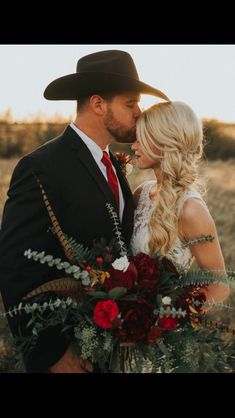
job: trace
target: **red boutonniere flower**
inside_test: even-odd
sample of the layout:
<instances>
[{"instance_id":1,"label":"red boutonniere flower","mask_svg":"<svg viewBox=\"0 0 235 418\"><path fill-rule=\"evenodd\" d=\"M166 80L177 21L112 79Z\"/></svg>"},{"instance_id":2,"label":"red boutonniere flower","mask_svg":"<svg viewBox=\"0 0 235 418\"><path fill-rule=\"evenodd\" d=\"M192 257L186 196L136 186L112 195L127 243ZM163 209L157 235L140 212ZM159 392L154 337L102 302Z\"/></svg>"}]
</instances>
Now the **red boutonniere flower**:
<instances>
[{"instance_id":1,"label":"red boutonniere flower","mask_svg":"<svg viewBox=\"0 0 235 418\"><path fill-rule=\"evenodd\" d=\"M117 152L116 155L116 157L118 161L124 175L125 176L127 176L131 174L133 168L133 164L131 162L131 157L123 152Z\"/></svg>"}]
</instances>

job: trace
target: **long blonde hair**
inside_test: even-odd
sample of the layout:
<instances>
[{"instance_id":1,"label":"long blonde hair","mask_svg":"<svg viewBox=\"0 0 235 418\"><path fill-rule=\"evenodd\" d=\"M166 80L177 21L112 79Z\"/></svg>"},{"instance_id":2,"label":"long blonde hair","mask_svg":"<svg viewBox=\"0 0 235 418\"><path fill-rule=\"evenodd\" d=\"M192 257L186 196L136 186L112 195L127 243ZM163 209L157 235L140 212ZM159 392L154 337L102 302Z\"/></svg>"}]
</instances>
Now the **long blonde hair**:
<instances>
[{"instance_id":1,"label":"long blonde hair","mask_svg":"<svg viewBox=\"0 0 235 418\"><path fill-rule=\"evenodd\" d=\"M162 184L158 203L155 207L152 213L149 224L149 235L148 248L151 254L158 253L162 255L166 255L178 235L178 215L176 210L178 201L184 192L189 189L198 190L202 191L201 183L199 179L198 170L198 166L202 156L203 148L203 135L202 124L190 107L184 103L180 102L167 102L154 105L142 113L137 122L137 138L145 154L152 159L158 158L154 150L155 146L162 151L163 157L161 161L162 177Z\"/></svg>"}]
</instances>

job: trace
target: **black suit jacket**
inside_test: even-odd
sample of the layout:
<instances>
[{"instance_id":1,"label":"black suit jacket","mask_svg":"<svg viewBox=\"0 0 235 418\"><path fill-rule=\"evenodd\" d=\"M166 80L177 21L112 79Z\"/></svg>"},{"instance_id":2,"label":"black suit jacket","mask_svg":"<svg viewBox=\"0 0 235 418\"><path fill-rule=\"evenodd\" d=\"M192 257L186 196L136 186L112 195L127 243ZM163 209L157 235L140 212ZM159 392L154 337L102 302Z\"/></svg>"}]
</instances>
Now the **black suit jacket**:
<instances>
[{"instance_id":1,"label":"black suit jacket","mask_svg":"<svg viewBox=\"0 0 235 418\"><path fill-rule=\"evenodd\" d=\"M115 198L105 179L88 148L72 128L68 126L62 135L52 140L20 160L13 173L4 210L0 235L0 282L2 297L6 309L20 302L21 298L33 289L46 282L59 277L64 273L34 261L28 260L23 254L28 248L65 259L62 248L57 239L48 229L51 224L40 190L33 173L40 179L63 232L86 246L91 247L94 239L104 237L109 241L113 236L113 226L105 205L109 201L118 212ZM50 328L42 334L36 346L25 360L27 371L43 371L56 362L64 353L69 343L68 339L59 333L59 327ZM133 228L133 217L134 209L131 191L116 159L111 155L112 162L116 169L124 196L125 204L122 225L123 236L128 246ZM14 335L18 334L19 324L23 333L28 334L25 326L28 320L16 315L13 319L8 318L11 329Z\"/></svg>"}]
</instances>

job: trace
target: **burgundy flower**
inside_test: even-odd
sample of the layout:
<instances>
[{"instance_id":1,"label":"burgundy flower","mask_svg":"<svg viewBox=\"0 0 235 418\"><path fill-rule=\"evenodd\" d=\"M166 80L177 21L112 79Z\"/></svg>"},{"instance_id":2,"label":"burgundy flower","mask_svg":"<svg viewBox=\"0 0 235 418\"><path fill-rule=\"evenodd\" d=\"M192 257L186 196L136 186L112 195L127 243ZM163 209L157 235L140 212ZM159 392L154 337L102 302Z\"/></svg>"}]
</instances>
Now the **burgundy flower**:
<instances>
[{"instance_id":1,"label":"burgundy flower","mask_svg":"<svg viewBox=\"0 0 235 418\"><path fill-rule=\"evenodd\" d=\"M142 253L140 253L135 256L131 257L131 261L135 266L138 272L138 281L141 282L141 280L148 278L148 279L153 278L159 280L160 276L160 262L156 258L148 256L149 255Z\"/></svg>"},{"instance_id":2,"label":"burgundy flower","mask_svg":"<svg viewBox=\"0 0 235 418\"><path fill-rule=\"evenodd\" d=\"M203 314L205 313L202 307L203 303L206 301L206 297L204 293L201 290L201 288L195 288L192 286L188 286L180 297L176 299L175 304L175 308L177 309L181 308L182 310L186 310L187 314L184 318L180 318L179 322L183 325L189 322L189 318L192 314L192 312L190 308L190 306L194 308L198 313L199 314ZM195 301L199 302L196 307L194 305Z\"/></svg>"},{"instance_id":3,"label":"burgundy flower","mask_svg":"<svg viewBox=\"0 0 235 418\"><path fill-rule=\"evenodd\" d=\"M117 318L118 314L119 314L119 310L118 306L116 302L112 300L108 300L104 301L101 301L96 304L94 311L94 320L96 324L100 327L105 329L110 328L112 328L112 321Z\"/></svg>"},{"instance_id":4,"label":"burgundy flower","mask_svg":"<svg viewBox=\"0 0 235 418\"><path fill-rule=\"evenodd\" d=\"M148 336L147 342L150 344L151 344L155 343L157 339L161 338L162 334L162 329L161 331L160 327L156 326L152 326L150 330L150 332Z\"/></svg>"},{"instance_id":5,"label":"burgundy flower","mask_svg":"<svg viewBox=\"0 0 235 418\"><path fill-rule=\"evenodd\" d=\"M137 277L137 271L134 265L135 264L130 263L126 272L114 269L113 267L108 267L106 271L110 274L110 277L106 279L103 285L104 290L107 292L116 287L122 287L126 288L130 291L132 289L134 284Z\"/></svg>"},{"instance_id":6,"label":"burgundy flower","mask_svg":"<svg viewBox=\"0 0 235 418\"><path fill-rule=\"evenodd\" d=\"M156 293L157 287L160 279L160 262L156 258L148 256L148 254L140 253L135 256L131 257L131 261L135 266L138 272L138 276L137 280L139 284L140 290L143 294L151 294L153 297Z\"/></svg>"},{"instance_id":7,"label":"burgundy flower","mask_svg":"<svg viewBox=\"0 0 235 418\"><path fill-rule=\"evenodd\" d=\"M119 333L119 337L126 341L135 342L141 341L145 342L147 341L150 330L153 320L153 312L152 305L147 302L142 300L143 301L131 302L124 302L121 307L121 302L120 305L120 310L123 318L122 329Z\"/></svg>"}]
</instances>

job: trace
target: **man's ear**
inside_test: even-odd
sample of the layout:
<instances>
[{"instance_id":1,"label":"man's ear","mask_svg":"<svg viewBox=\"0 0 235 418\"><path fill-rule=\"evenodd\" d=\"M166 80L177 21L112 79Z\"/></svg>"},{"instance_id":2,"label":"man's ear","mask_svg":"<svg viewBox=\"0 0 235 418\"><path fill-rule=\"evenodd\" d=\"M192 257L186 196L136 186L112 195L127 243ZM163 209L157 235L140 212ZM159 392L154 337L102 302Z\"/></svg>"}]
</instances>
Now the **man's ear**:
<instances>
[{"instance_id":1,"label":"man's ear","mask_svg":"<svg viewBox=\"0 0 235 418\"><path fill-rule=\"evenodd\" d=\"M94 95L90 97L90 106L94 113L95 113L99 116L103 116L106 112L107 107L107 103L101 96L97 95Z\"/></svg>"}]
</instances>

